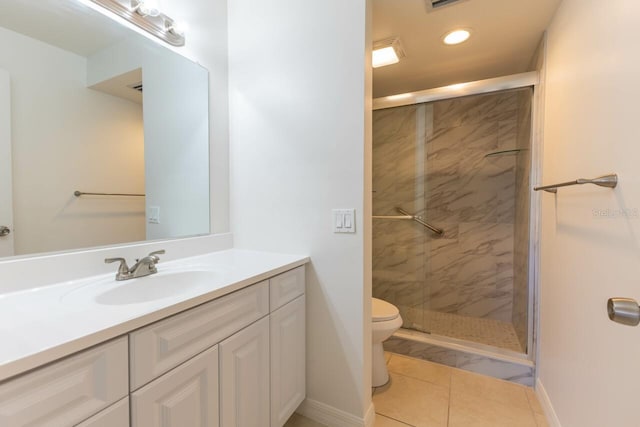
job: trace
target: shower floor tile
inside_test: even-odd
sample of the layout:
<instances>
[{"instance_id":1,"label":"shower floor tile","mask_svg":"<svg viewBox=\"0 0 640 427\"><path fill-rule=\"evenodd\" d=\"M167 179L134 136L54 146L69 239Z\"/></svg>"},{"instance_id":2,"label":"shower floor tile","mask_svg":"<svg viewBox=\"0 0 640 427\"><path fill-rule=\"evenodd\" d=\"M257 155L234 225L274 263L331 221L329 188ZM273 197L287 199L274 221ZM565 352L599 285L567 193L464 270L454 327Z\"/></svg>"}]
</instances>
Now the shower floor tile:
<instances>
[{"instance_id":1,"label":"shower floor tile","mask_svg":"<svg viewBox=\"0 0 640 427\"><path fill-rule=\"evenodd\" d=\"M432 334L470 341L505 349L520 353L524 352L513 326L511 323L490 319L472 317L426 310L425 313L425 324L429 332Z\"/></svg>"}]
</instances>

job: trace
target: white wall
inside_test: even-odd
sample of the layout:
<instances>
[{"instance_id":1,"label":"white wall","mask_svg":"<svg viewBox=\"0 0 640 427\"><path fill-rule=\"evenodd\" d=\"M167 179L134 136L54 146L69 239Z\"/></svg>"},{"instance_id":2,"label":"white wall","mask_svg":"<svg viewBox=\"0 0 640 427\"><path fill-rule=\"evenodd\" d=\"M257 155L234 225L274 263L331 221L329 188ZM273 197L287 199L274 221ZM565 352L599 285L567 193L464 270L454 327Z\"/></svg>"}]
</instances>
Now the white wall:
<instances>
[{"instance_id":1,"label":"white wall","mask_svg":"<svg viewBox=\"0 0 640 427\"><path fill-rule=\"evenodd\" d=\"M86 60L82 57L0 27L0 67L10 73L12 97L11 104L12 121L14 222L15 253L20 254L51 251L140 240L144 239L144 203L142 199L126 199L74 198L73 190L90 191L136 192L144 190L144 173L142 111L140 105L85 88Z\"/></svg>"},{"instance_id":2,"label":"white wall","mask_svg":"<svg viewBox=\"0 0 640 427\"><path fill-rule=\"evenodd\" d=\"M371 125L366 103L370 84L365 78L367 41L367 2L332 0L310 4L294 0L255 1L235 0L229 3L229 45L231 184L231 219L236 247L309 254L312 262L307 274L308 334L308 399L352 415L361 421L370 406L370 274L365 272L365 262L370 267L370 219L362 221L370 216L370 134L364 130ZM357 234L333 234L331 208L356 208Z\"/></svg>"},{"instance_id":3,"label":"white wall","mask_svg":"<svg viewBox=\"0 0 640 427\"><path fill-rule=\"evenodd\" d=\"M565 427L637 426L638 379L640 375L640 329L616 324L608 320L606 308L607 297L624 296L640 299L640 287L637 268L640 258L640 186L637 101L640 97L640 59L638 52L640 4L633 0L606 2L591 0L564 0L549 27L546 86L543 168L543 182L549 183L616 172L621 182L615 190L589 186L560 189L557 195L543 194L542 216L539 381L548 396L560 423Z\"/></svg>"}]
</instances>

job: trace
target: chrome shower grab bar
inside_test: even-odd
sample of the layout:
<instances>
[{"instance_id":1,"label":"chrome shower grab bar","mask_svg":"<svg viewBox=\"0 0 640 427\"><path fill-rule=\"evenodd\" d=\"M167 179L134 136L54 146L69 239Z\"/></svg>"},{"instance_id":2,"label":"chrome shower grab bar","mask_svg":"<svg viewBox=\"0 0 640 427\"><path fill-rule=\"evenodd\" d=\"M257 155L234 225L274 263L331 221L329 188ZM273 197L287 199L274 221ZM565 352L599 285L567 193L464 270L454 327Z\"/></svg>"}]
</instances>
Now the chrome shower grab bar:
<instances>
[{"instance_id":1,"label":"chrome shower grab bar","mask_svg":"<svg viewBox=\"0 0 640 427\"><path fill-rule=\"evenodd\" d=\"M387 216L375 216L375 215L371 218L376 219L381 219L400 220L413 220L413 217L409 215L399 215L395 216L391 215Z\"/></svg>"},{"instance_id":2,"label":"chrome shower grab bar","mask_svg":"<svg viewBox=\"0 0 640 427\"><path fill-rule=\"evenodd\" d=\"M580 178L576 180L551 185L534 187L534 191L538 191L543 190L552 193L557 193L557 188L576 185L591 184L597 185L602 187L613 188L617 187L618 179L617 174L609 174L592 179L588 179Z\"/></svg>"},{"instance_id":3,"label":"chrome shower grab bar","mask_svg":"<svg viewBox=\"0 0 640 427\"><path fill-rule=\"evenodd\" d=\"M388 216L372 216L373 219L381 219L404 220L411 220L416 222L422 225L430 230L434 233L438 235L443 235L445 231L429 224L416 216L409 213L400 208L396 208L397 211L403 215L392 216L394 215Z\"/></svg>"},{"instance_id":4,"label":"chrome shower grab bar","mask_svg":"<svg viewBox=\"0 0 640 427\"><path fill-rule=\"evenodd\" d=\"M397 207L396 210L403 215L409 216L412 220L422 225L438 235L442 235L444 234L444 230L436 227L426 222L420 218L415 215L413 215L409 213L401 208Z\"/></svg>"},{"instance_id":5,"label":"chrome shower grab bar","mask_svg":"<svg viewBox=\"0 0 640 427\"><path fill-rule=\"evenodd\" d=\"M107 196L128 197L144 197L147 195L143 194L139 194L117 193L100 193L86 192L82 192L77 190L73 192L75 197L79 197L87 195L96 196Z\"/></svg>"}]
</instances>

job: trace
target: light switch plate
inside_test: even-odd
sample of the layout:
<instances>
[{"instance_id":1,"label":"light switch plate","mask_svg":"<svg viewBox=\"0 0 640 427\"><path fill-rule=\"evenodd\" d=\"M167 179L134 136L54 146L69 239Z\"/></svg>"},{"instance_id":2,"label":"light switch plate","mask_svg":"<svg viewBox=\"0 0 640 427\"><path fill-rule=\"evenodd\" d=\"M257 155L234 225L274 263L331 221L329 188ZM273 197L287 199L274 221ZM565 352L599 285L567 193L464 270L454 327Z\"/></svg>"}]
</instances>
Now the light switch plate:
<instances>
[{"instance_id":1,"label":"light switch plate","mask_svg":"<svg viewBox=\"0 0 640 427\"><path fill-rule=\"evenodd\" d=\"M334 233L356 233L355 214L355 209L333 209L333 229Z\"/></svg>"},{"instance_id":2,"label":"light switch plate","mask_svg":"<svg viewBox=\"0 0 640 427\"><path fill-rule=\"evenodd\" d=\"M149 209L148 218L148 222L152 224L159 224L160 222L160 207L156 206L150 206Z\"/></svg>"}]
</instances>

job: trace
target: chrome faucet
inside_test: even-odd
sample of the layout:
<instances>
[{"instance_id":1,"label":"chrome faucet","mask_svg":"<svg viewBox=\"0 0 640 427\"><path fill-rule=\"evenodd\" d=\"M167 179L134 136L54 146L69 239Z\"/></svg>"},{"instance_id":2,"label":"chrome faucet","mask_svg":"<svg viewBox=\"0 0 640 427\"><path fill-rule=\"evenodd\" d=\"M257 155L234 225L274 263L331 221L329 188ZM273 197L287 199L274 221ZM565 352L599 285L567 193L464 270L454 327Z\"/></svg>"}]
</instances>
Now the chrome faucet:
<instances>
[{"instance_id":1,"label":"chrome faucet","mask_svg":"<svg viewBox=\"0 0 640 427\"><path fill-rule=\"evenodd\" d=\"M147 276L158 272L156 265L159 261L159 257L156 255L165 254L165 249L152 252L142 259L137 259L135 264L130 269L128 266L125 258L118 257L116 258L109 258L105 259L105 263L119 262L120 264L116 276L116 280L120 281Z\"/></svg>"}]
</instances>

